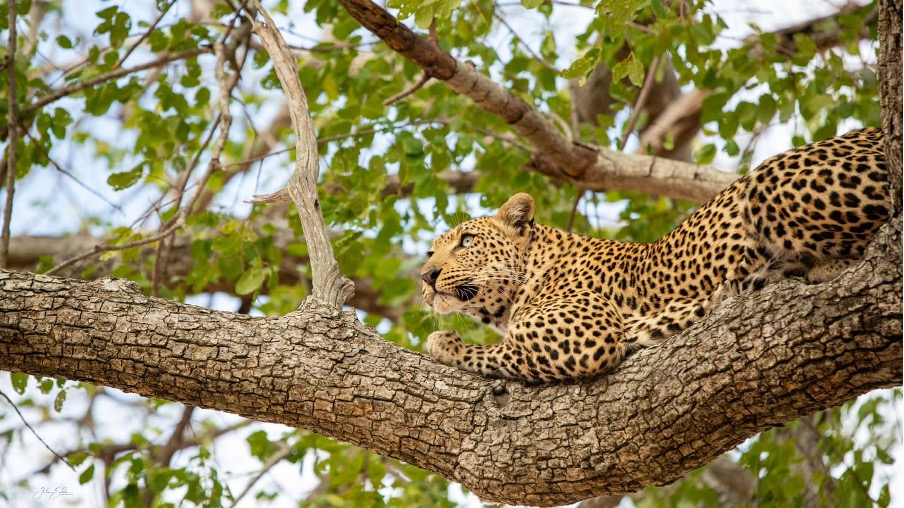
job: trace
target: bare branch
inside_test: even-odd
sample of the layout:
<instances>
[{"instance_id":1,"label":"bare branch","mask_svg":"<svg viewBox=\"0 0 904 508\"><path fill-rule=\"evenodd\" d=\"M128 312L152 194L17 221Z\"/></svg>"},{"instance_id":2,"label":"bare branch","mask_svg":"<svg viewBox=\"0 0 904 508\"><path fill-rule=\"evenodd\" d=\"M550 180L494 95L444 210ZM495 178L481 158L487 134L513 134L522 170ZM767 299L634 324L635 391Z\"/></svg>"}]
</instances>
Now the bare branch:
<instances>
[{"instance_id":1,"label":"bare branch","mask_svg":"<svg viewBox=\"0 0 904 508\"><path fill-rule=\"evenodd\" d=\"M655 76L660 64L661 57L657 55L650 65L642 86L635 103L628 121L624 128L621 141L618 149L623 151L628 138L633 131L640 113L644 108L647 100L655 82Z\"/></svg>"},{"instance_id":2,"label":"bare branch","mask_svg":"<svg viewBox=\"0 0 904 508\"><path fill-rule=\"evenodd\" d=\"M0 395L11 405L23 423L48 451L49 451L60 461L66 464L71 469L75 472L75 468L68 461L49 446L24 417L13 401L2 391L0 391Z\"/></svg>"},{"instance_id":3,"label":"bare branch","mask_svg":"<svg viewBox=\"0 0 904 508\"><path fill-rule=\"evenodd\" d=\"M531 49L529 45L521 38L513 28L498 11L494 9L493 11L493 15L509 32L519 45L523 47L531 56L535 60L548 70L555 73L557 75L561 73L557 68Z\"/></svg>"},{"instance_id":4,"label":"bare branch","mask_svg":"<svg viewBox=\"0 0 904 508\"><path fill-rule=\"evenodd\" d=\"M277 451L273 456L269 457L264 465L246 485L241 492L237 495L233 501L233 506L237 506L242 498L246 496L254 485L270 470L293 452L293 448L284 441L279 441L276 443Z\"/></svg>"},{"instance_id":5,"label":"bare branch","mask_svg":"<svg viewBox=\"0 0 904 508\"><path fill-rule=\"evenodd\" d=\"M18 127L16 81L16 74L15 59L17 39L16 22L16 3L8 0L8 40L6 64L8 83L8 115L10 128L8 130L8 152L6 158L6 200L4 206L3 222L0 231L0 269L6 268L10 236L10 226L15 190L18 137Z\"/></svg>"},{"instance_id":6,"label":"bare branch","mask_svg":"<svg viewBox=\"0 0 904 508\"><path fill-rule=\"evenodd\" d=\"M687 145L700 129L700 116L702 112L702 104L708 93L700 89L693 89L674 100L660 113L640 135L638 152L662 155L666 152L664 144L667 136L672 135L676 147Z\"/></svg>"},{"instance_id":7,"label":"bare branch","mask_svg":"<svg viewBox=\"0 0 904 508\"><path fill-rule=\"evenodd\" d=\"M383 101L383 106L389 106L405 98L414 93L425 85L431 77L426 71L417 82L409 88Z\"/></svg>"},{"instance_id":8,"label":"bare branch","mask_svg":"<svg viewBox=\"0 0 904 508\"><path fill-rule=\"evenodd\" d=\"M811 39L820 52L842 44L840 37L843 32L839 27L837 20L841 15L866 13L866 18L862 24L858 39L867 39L871 38L870 27L876 20L878 13L875 6L871 4L861 6L854 2L846 2L836 13L812 19L772 32L775 37L774 51L789 56L793 56L800 52L793 37L798 34L805 35ZM750 43L750 55L757 58L765 52L759 36L754 34L745 41Z\"/></svg>"},{"instance_id":9,"label":"bare branch","mask_svg":"<svg viewBox=\"0 0 904 508\"><path fill-rule=\"evenodd\" d=\"M176 0L171 0L161 12L157 18L145 32L134 42L120 59L113 65L112 69L118 69L131 54L147 39L170 9L175 4Z\"/></svg>"},{"instance_id":10,"label":"bare branch","mask_svg":"<svg viewBox=\"0 0 904 508\"><path fill-rule=\"evenodd\" d=\"M296 139L296 160L295 169L285 188L296 205L310 254L313 279L313 296L340 308L354 292L353 282L341 274L323 220L316 188L319 170L315 132L304 92L300 82L296 63L285 41L259 0L254 0L255 7L264 19L263 23L254 22L254 30L269 53L286 97L287 106L290 112Z\"/></svg>"},{"instance_id":11,"label":"bare branch","mask_svg":"<svg viewBox=\"0 0 904 508\"><path fill-rule=\"evenodd\" d=\"M29 116L45 106L62 98L111 80L130 74L162 66L172 62L192 58L202 54L212 53L212 48L200 47L173 53L168 53L155 60L129 68L120 68L94 77L69 86L51 91L35 102L23 111L23 116Z\"/></svg>"},{"instance_id":12,"label":"bare branch","mask_svg":"<svg viewBox=\"0 0 904 508\"><path fill-rule=\"evenodd\" d=\"M95 246L108 244L106 239L85 234L63 237L14 236L11 240L9 264L8 268L17 271L37 271L39 262L43 258L68 259L82 252L93 252ZM280 250L283 261L278 272L280 284L304 286L310 294L310 280L295 267L308 266L310 260L306 257L297 257L287 250L287 244L297 241L288 225L274 220L274 214L267 213L266 221L277 228L278 232L273 241L276 248ZM189 231L185 234L173 237L166 272L168 278L162 281L164 287L181 288L186 277L196 267L190 248L191 242L203 234L213 234L200 231ZM355 277L356 291L352 298L347 301L347 305L374 315L382 316L397 323L410 303L391 305L383 303L380 292L369 278ZM88 262L84 259L57 269L54 273L59 276L92 280L110 275L118 265L117 258ZM198 292L209 293L220 292L237 297L234 283L217 278L198 290ZM138 254L142 261L137 265L144 266L146 260L155 255L155 249L146 245ZM417 281L418 274L413 271L409 274L399 273L399 277ZM404 261L411 259L402 252L397 256ZM268 294L268 285L261 287L261 294ZM90 276L82 277L90 266ZM218 262L216 257L207 261L213 263ZM339 234L330 234L335 238Z\"/></svg>"},{"instance_id":13,"label":"bare branch","mask_svg":"<svg viewBox=\"0 0 904 508\"><path fill-rule=\"evenodd\" d=\"M902 98L904 91L902 72L902 13L902 0L879 0L880 20L880 53L878 69L881 102L883 111L883 128L886 140L885 151L889 166L890 192L894 212L899 215L902 211L902 140L904 136L904 125L902 125Z\"/></svg>"}]
</instances>

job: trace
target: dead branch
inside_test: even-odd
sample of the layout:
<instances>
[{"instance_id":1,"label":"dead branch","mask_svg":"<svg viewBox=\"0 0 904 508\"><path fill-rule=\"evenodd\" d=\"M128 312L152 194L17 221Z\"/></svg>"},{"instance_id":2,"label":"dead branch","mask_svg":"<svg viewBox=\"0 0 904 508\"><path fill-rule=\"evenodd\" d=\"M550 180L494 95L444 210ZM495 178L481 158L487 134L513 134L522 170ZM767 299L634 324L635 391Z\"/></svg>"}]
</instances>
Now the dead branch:
<instances>
[{"instance_id":1,"label":"dead branch","mask_svg":"<svg viewBox=\"0 0 904 508\"><path fill-rule=\"evenodd\" d=\"M296 205L310 253L313 278L313 296L340 308L354 292L354 283L341 274L323 221L316 187L319 172L315 131L304 92L299 79L296 62L281 34L259 0L254 0L254 5L264 20L263 24L252 20L254 31L261 40L270 55L286 96L287 106L290 112L296 140L296 160L295 169L285 188Z\"/></svg>"}]
</instances>

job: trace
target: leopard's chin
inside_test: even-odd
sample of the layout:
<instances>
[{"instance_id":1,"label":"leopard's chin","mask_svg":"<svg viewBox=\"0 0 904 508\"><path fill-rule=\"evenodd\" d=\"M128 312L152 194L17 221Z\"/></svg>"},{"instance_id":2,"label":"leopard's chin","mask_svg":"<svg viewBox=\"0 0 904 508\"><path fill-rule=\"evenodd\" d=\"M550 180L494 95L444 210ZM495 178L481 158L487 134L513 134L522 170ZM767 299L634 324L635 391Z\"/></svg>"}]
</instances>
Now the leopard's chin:
<instances>
[{"instance_id":1,"label":"leopard's chin","mask_svg":"<svg viewBox=\"0 0 904 508\"><path fill-rule=\"evenodd\" d=\"M431 305L436 312L443 315L461 311L465 303L453 295L436 292L433 296Z\"/></svg>"}]
</instances>

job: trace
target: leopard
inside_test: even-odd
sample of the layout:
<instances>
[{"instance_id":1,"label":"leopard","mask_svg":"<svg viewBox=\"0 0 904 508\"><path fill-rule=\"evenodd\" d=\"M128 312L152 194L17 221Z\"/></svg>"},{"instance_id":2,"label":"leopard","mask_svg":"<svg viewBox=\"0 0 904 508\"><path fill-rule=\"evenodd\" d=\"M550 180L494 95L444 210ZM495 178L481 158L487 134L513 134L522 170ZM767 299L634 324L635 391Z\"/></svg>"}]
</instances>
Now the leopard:
<instances>
[{"instance_id":1,"label":"leopard","mask_svg":"<svg viewBox=\"0 0 904 508\"><path fill-rule=\"evenodd\" d=\"M724 300L790 277L812 285L829 281L862 258L871 239L890 216L888 177L881 129L867 128L795 148L768 159L691 213L680 225L657 241L643 243L584 236L534 222L535 202L529 194L519 192L508 199L494 215L464 221L435 239L421 271L423 300L438 314L463 313L495 329L503 338L492 344L466 343L457 330L439 330L428 335L424 351L438 362L489 377L536 383L590 379L615 369L626 356L644 347L657 345L691 326Z\"/></svg>"}]
</instances>

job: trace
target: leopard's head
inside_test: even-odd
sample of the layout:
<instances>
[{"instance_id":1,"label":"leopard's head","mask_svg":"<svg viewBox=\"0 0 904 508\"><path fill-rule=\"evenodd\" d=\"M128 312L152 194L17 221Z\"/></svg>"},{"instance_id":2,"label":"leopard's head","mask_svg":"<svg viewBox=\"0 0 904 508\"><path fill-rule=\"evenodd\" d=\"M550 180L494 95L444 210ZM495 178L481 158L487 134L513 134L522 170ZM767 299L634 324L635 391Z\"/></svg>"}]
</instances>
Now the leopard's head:
<instances>
[{"instance_id":1,"label":"leopard's head","mask_svg":"<svg viewBox=\"0 0 904 508\"><path fill-rule=\"evenodd\" d=\"M425 301L441 314L463 312L503 332L508 320L511 306L519 286L524 283L526 255L530 243L534 212L534 201L528 194L520 193L510 198L494 216L470 220L455 227L434 241L428 260L421 270L422 290Z\"/></svg>"}]
</instances>

